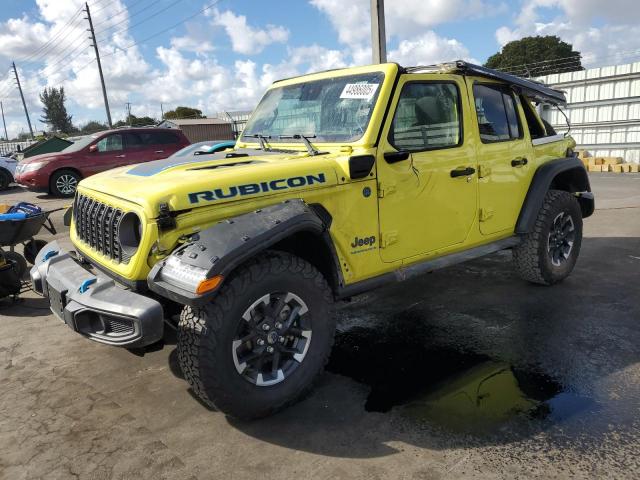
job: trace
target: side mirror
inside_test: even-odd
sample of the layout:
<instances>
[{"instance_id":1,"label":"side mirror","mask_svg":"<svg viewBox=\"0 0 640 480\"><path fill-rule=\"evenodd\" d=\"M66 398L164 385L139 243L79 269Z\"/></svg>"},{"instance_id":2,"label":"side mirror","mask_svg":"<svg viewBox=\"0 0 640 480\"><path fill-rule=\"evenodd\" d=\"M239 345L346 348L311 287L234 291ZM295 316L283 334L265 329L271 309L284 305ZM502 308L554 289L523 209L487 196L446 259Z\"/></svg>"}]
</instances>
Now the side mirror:
<instances>
[{"instance_id":1,"label":"side mirror","mask_svg":"<svg viewBox=\"0 0 640 480\"><path fill-rule=\"evenodd\" d=\"M97 152L98 150L98 146L96 144L89 146L89 152L92 153Z\"/></svg>"}]
</instances>

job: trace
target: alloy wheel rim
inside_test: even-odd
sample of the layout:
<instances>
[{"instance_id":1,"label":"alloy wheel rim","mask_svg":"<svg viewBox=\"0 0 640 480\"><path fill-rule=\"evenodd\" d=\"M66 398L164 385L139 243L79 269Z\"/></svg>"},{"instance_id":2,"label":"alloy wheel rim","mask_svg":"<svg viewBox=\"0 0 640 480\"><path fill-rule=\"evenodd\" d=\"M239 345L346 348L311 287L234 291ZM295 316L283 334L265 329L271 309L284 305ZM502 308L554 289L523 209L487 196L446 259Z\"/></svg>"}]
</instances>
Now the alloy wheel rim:
<instances>
[{"instance_id":1,"label":"alloy wheel rim","mask_svg":"<svg viewBox=\"0 0 640 480\"><path fill-rule=\"evenodd\" d=\"M77 179L72 175L66 174L59 177L56 182L56 186L59 191L64 194L70 194L75 192L77 185Z\"/></svg>"},{"instance_id":2,"label":"alloy wheel rim","mask_svg":"<svg viewBox=\"0 0 640 480\"><path fill-rule=\"evenodd\" d=\"M307 354L312 335L309 310L305 302L298 296L290 292L278 292L264 295L245 310L232 344L232 355L236 370L244 379L257 386L269 386L282 382L300 366Z\"/></svg>"},{"instance_id":3,"label":"alloy wheel rim","mask_svg":"<svg viewBox=\"0 0 640 480\"><path fill-rule=\"evenodd\" d=\"M549 232L547 249L550 260L554 266L559 267L568 260L572 251L575 239L575 226L572 217L565 212L561 212L555 217Z\"/></svg>"}]
</instances>

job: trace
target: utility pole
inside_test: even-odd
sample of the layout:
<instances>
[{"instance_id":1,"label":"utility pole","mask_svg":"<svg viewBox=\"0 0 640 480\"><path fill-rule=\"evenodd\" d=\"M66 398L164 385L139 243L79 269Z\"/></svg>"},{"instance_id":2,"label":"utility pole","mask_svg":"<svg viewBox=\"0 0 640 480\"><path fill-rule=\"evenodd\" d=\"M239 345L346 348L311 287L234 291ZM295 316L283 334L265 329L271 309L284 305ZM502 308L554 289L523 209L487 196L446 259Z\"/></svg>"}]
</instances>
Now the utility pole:
<instances>
[{"instance_id":1,"label":"utility pole","mask_svg":"<svg viewBox=\"0 0 640 480\"><path fill-rule=\"evenodd\" d=\"M372 49L372 58L374 64L387 63L386 46L385 19L384 6L384 0L370 0L371 10L371 27Z\"/></svg>"},{"instance_id":2,"label":"utility pole","mask_svg":"<svg viewBox=\"0 0 640 480\"><path fill-rule=\"evenodd\" d=\"M131 104L130 102L126 102L126 108L127 114L126 119L125 119L129 126L130 128L131 126Z\"/></svg>"},{"instance_id":3,"label":"utility pole","mask_svg":"<svg viewBox=\"0 0 640 480\"><path fill-rule=\"evenodd\" d=\"M91 34L90 38L93 42L92 46L94 47L95 51L98 68L101 82L104 101L106 112L109 128L112 128L112 122L110 110L107 95L101 63L99 51L98 46L96 39L88 3L85 3L85 6L87 17L86 17L89 23L89 30Z\"/></svg>"},{"instance_id":4,"label":"utility pole","mask_svg":"<svg viewBox=\"0 0 640 480\"><path fill-rule=\"evenodd\" d=\"M15 62L12 62L12 68L13 68L16 81L22 101L23 106L32 139L34 139L33 131L28 112L26 104L19 79L18 73L15 64Z\"/></svg>"},{"instance_id":5,"label":"utility pole","mask_svg":"<svg viewBox=\"0 0 640 480\"><path fill-rule=\"evenodd\" d=\"M2 114L2 119L4 127L5 136L5 140L8 141L8 135L7 131L5 118L3 109L3 105L1 101L0 102L0 110Z\"/></svg>"},{"instance_id":6,"label":"utility pole","mask_svg":"<svg viewBox=\"0 0 640 480\"><path fill-rule=\"evenodd\" d=\"M163 103L160 103L161 117L161 121L164 120Z\"/></svg>"}]
</instances>

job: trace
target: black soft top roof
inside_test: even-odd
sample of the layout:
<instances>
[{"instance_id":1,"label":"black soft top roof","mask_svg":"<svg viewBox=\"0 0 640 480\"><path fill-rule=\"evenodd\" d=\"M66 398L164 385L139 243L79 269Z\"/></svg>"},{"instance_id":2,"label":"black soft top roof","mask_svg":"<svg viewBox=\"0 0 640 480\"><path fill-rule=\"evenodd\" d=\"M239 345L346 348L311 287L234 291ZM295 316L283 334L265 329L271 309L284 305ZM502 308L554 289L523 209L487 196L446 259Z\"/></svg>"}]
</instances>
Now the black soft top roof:
<instances>
[{"instance_id":1,"label":"black soft top roof","mask_svg":"<svg viewBox=\"0 0 640 480\"><path fill-rule=\"evenodd\" d=\"M410 67L404 68L407 73L431 72L456 73L479 76L505 82L511 85L522 94L539 102L548 103L555 105L566 105L566 98L564 92L549 87L539 82L522 78L517 76L501 72L485 67L476 65L460 60L454 62L437 65Z\"/></svg>"}]
</instances>

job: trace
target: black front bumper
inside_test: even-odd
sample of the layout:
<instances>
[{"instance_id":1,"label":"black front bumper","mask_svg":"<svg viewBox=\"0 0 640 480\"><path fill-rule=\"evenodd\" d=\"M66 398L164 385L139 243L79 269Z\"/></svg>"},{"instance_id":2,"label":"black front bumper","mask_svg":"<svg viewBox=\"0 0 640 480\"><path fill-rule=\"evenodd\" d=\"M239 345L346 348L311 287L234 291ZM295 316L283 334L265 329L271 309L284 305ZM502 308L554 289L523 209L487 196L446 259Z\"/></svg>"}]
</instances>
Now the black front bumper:
<instances>
[{"instance_id":1,"label":"black front bumper","mask_svg":"<svg viewBox=\"0 0 640 480\"><path fill-rule=\"evenodd\" d=\"M114 280L100 273L96 275L86 270L54 241L46 245L40 252L30 273L33 289L48 299L52 312L73 330L94 341L110 345L129 347L142 347L159 341L163 336L164 323L162 306L154 300L117 285Z\"/></svg>"}]
</instances>

